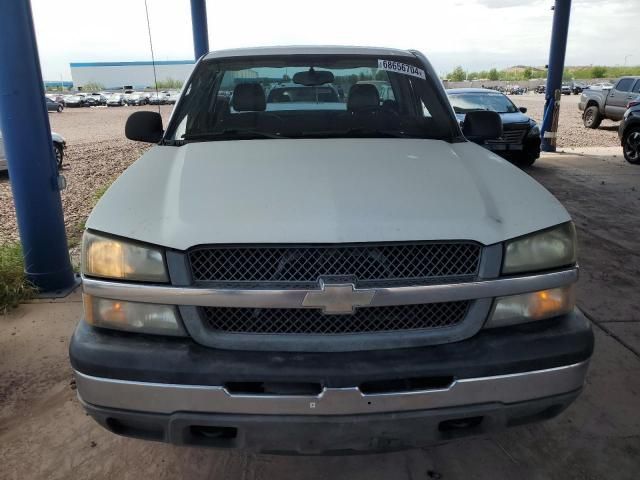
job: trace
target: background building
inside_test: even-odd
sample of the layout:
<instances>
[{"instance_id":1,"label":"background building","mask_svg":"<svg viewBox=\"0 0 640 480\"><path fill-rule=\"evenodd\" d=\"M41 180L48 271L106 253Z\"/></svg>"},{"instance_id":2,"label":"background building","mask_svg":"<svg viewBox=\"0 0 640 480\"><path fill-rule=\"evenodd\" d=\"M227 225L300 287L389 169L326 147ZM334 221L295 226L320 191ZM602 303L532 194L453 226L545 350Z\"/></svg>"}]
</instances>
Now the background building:
<instances>
[{"instance_id":1,"label":"background building","mask_svg":"<svg viewBox=\"0 0 640 480\"><path fill-rule=\"evenodd\" d=\"M125 86L136 88L153 87L154 83L153 65L151 61L140 61L136 62L104 62L70 63L71 74L74 87L82 87L87 84L98 84L107 89L121 88ZM174 61L155 61L157 82L179 81L184 83L192 70L195 62L191 60L178 60Z\"/></svg>"}]
</instances>

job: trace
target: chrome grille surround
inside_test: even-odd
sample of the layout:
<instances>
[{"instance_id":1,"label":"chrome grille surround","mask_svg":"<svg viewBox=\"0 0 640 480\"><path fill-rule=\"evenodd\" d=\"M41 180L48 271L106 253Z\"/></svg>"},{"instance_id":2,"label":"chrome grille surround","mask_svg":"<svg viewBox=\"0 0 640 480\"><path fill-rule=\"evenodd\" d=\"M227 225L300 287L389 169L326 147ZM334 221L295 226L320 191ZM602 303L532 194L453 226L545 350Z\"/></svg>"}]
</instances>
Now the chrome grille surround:
<instances>
[{"instance_id":1,"label":"chrome grille surround","mask_svg":"<svg viewBox=\"0 0 640 480\"><path fill-rule=\"evenodd\" d=\"M208 246L192 248L187 254L194 284L232 290L246 288L282 290L307 289L320 293L339 284L349 283L354 292L374 292L369 290L386 286L403 287L414 285L445 284L476 280L479 272L482 247L474 242L451 241L445 242L396 243L388 244L225 246ZM471 301L460 301L384 306L364 306L331 313L329 309L307 308L243 308L239 305L230 307L203 306L197 309L205 330L212 334L287 335L305 336L424 331L453 327L463 322ZM309 307L306 296L302 307Z\"/></svg>"},{"instance_id":2,"label":"chrome grille surround","mask_svg":"<svg viewBox=\"0 0 640 480\"><path fill-rule=\"evenodd\" d=\"M578 268L573 267L557 271L500 278L499 273L502 256L501 244L483 247L478 279L453 283L434 283L423 285L378 287L371 289L356 288L352 293L357 294L373 291L371 296L347 295L348 302L356 306L355 310L381 307L418 305L468 301L470 306L463 320L448 327L391 331L376 331L353 334L308 334L228 333L210 329L201 312L201 307L222 308L320 310L335 299L333 294L318 297L319 288L297 290L293 289L237 288L230 289L193 285L190 279L186 252L166 251L172 285L166 285L118 281L82 276L84 294L109 299L167 305L176 305L186 331L197 343L214 348L259 351L350 351L415 347L460 341L477 333L489 314L494 298L565 286L578 280ZM317 301L311 306L305 306L305 301L312 292ZM349 314L332 314L323 317L343 317L345 322L354 316Z\"/></svg>"}]
</instances>

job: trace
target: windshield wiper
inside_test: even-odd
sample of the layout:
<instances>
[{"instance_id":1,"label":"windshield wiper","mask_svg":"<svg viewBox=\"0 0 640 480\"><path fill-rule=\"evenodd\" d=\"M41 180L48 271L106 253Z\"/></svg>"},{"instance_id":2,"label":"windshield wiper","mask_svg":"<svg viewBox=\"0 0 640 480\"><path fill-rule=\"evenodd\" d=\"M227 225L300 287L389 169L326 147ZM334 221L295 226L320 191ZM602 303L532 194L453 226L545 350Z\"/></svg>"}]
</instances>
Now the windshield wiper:
<instances>
[{"instance_id":1,"label":"windshield wiper","mask_svg":"<svg viewBox=\"0 0 640 480\"><path fill-rule=\"evenodd\" d=\"M200 141L241 137L256 138L281 139L287 138L287 136L254 130L246 129L228 129L218 132L211 132L191 134L187 134L183 136L184 141Z\"/></svg>"},{"instance_id":2,"label":"windshield wiper","mask_svg":"<svg viewBox=\"0 0 640 480\"><path fill-rule=\"evenodd\" d=\"M341 133L348 136L358 136L360 135L365 136L372 135L395 138L411 138L411 136L401 131L394 130L371 129L359 127L349 129Z\"/></svg>"}]
</instances>

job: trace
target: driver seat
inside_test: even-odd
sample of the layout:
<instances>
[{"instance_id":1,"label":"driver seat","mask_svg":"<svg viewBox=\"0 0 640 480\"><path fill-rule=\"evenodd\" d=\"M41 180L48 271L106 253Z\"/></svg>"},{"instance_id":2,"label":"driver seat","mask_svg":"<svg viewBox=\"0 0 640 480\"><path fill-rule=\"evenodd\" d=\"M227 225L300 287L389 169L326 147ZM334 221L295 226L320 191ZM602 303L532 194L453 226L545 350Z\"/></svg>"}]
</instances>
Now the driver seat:
<instances>
[{"instance_id":1,"label":"driver seat","mask_svg":"<svg viewBox=\"0 0 640 480\"><path fill-rule=\"evenodd\" d=\"M365 110L374 110L380 107L380 97L377 88L371 84L355 84L350 87L347 104L347 112L361 112Z\"/></svg>"}]
</instances>

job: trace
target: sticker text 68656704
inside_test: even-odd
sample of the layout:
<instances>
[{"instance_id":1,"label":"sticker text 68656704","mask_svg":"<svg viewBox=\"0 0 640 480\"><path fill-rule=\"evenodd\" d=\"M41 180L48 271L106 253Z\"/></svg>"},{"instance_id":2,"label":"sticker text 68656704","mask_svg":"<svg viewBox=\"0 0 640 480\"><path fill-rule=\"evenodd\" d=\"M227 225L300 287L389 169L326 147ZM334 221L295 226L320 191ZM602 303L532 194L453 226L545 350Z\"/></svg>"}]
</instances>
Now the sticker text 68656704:
<instances>
[{"instance_id":1,"label":"sticker text 68656704","mask_svg":"<svg viewBox=\"0 0 640 480\"><path fill-rule=\"evenodd\" d=\"M389 71L393 72L412 76L423 79L427 79L424 70L421 69L412 65L406 64L399 62L388 60L378 59L378 69Z\"/></svg>"}]
</instances>

